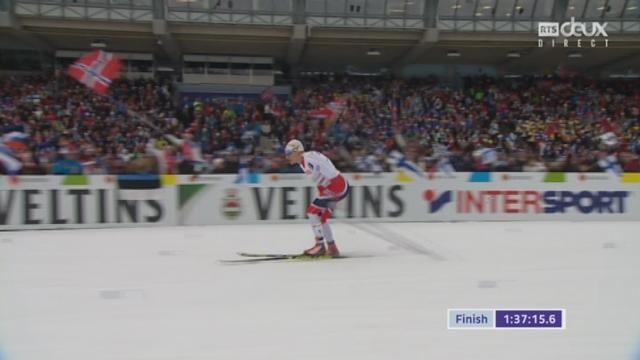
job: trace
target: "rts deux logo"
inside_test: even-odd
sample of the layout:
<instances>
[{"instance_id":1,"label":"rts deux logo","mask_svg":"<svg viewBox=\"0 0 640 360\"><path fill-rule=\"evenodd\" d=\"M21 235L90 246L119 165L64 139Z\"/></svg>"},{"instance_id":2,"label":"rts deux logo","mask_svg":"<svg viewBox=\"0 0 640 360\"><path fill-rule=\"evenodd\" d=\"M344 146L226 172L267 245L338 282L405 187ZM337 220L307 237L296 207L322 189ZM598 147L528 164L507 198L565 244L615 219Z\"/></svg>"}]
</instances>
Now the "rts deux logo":
<instances>
[{"instance_id":1,"label":"rts deux logo","mask_svg":"<svg viewBox=\"0 0 640 360\"><path fill-rule=\"evenodd\" d=\"M546 44L550 44L551 47L561 46L567 48L573 46L577 48L588 47L594 48L600 46L608 47L609 43L608 36L606 29L608 23L590 22L576 22L573 16L570 21L561 24L557 22L538 22L538 47L542 47ZM559 37L563 37L562 42L555 39ZM550 38L548 41L542 38Z\"/></svg>"}]
</instances>

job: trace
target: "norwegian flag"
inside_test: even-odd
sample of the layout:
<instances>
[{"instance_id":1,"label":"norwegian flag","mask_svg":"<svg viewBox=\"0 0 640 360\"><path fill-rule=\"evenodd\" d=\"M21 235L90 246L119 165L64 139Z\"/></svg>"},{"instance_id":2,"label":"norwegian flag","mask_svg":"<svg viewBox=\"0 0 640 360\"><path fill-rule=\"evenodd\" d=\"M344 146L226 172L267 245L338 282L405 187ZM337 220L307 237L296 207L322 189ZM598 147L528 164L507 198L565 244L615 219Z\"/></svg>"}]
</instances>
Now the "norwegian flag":
<instances>
[{"instance_id":1,"label":"norwegian flag","mask_svg":"<svg viewBox=\"0 0 640 360\"><path fill-rule=\"evenodd\" d=\"M333 117L341 113L345 110L347 104L346 100L342 99L337 99L339 100L331 102L326 106L309 112L309 116L317 118L323 118L321 119L329 118Z\"/></svg>"},{"instance_id":2,"label":"norwegian flag","mask_svg":"<svg viewBox=\"0 0 640 360\"><path fill-rule=\"evenodd\" d=\"M335 115L337 113L332 109L327 107L319 109L313 110L308 113L309 116L322 119L329 118Z\"/></svg>"},{"instance_id":3,"label":"norwegian flag","mask_svg":"<svg viewBox=\"0 0 640 360\"><path fill-rule=\"evenodd\" d=\"M82 57L69 67L68 74L91 89L100 94L106 95L109 87L113 81L118 75L122 66L120 59L110 53L100 50L96 50Z\"/></svg>"}]
</instances>

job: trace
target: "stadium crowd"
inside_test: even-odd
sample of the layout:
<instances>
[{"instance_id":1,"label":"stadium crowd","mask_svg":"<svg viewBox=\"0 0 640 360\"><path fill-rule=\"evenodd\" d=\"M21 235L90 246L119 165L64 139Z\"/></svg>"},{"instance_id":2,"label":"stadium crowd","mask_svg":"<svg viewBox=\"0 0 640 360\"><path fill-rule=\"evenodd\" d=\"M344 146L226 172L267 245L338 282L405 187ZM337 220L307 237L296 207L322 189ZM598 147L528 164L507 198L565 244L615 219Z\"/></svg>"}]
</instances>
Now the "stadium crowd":
<instances>
[{"instance_id":1,"label":"stadium crowd","mask_svg":"<svg viewBox=\"0 0 640 360\"><path fill-rule=\"evenodd\" d=\"M0 165L3 173L36 174L209 173L237 173L241 168L253 172L281 172L300 171L285 164L281 149L288 139L298 138L310 149L325 152L342 171L392 171L402 159L425 171L640 171L640 80L591 80L580 77L562 79L557 77L498 79L483 77L466 78L458 90L446 87L435 79L415 80L390 80L351 77L302 80L293 84L291 98L280 99L265 91L261 100L182 97L170 83L157 80L119 80L112 85L108 97L98 95L67 76L22 78L10 77L0 78Z\"/></svg>"}]
</instances>

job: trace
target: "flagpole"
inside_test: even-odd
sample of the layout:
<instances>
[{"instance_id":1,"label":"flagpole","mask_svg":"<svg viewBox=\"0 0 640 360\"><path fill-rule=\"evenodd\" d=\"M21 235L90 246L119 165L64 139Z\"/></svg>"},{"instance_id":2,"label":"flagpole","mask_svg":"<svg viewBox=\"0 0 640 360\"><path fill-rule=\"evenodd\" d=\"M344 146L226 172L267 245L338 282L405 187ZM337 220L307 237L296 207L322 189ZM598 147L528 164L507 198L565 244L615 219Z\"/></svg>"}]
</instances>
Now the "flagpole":
<instances>
[{"instance_id":1,"label":"flagpole","mask_svg":"<svg viewBox=\"0 0 640 360\"><path fill-rule=\"evenodd\" d=\"M147 119L138 113L132 110L128 109L127 110L127 114L130 116L135 118L144 124L152 128L157 131L161 132L164 136L164 132L157 126Z\"/></svg>"}]
</instances>

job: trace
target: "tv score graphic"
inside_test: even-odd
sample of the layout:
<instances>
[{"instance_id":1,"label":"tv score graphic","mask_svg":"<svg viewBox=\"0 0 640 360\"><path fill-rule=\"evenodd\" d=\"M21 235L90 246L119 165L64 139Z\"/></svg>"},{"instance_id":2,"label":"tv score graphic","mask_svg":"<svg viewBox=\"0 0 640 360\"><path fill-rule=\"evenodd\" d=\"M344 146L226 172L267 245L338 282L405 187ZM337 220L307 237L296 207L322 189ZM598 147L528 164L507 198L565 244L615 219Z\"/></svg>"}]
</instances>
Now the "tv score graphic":
<instances>
[{"instance_id":1,"label":"tv score graphic","mask_svg":"<svg viewBox=\"0 0 640 360\"><path fill-rule=\"evenodd\" d=\"M566 313L565 309L447 309L447 328L451 330L464 329L492 330L499 329L566 329Z\"/></svg>"}]
</instances>

